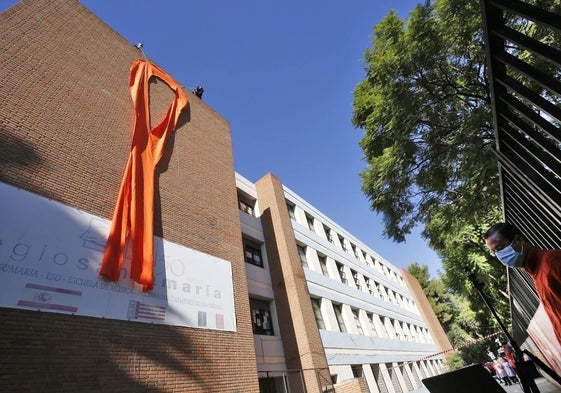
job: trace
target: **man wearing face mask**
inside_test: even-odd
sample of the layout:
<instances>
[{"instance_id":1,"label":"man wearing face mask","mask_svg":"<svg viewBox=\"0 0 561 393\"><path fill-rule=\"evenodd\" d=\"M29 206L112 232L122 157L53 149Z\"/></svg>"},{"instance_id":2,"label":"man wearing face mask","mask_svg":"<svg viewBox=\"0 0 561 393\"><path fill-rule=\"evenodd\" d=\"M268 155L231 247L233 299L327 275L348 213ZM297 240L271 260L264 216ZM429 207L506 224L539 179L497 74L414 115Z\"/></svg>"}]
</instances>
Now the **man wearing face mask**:
<instances>
[{"instance_id":1,"label":"man wearing face mask","mask_svg":"<svg viewBox=\"0 0 561 393\"><path fill-rule=\"evenodd\" d=\"M518 228L508 223L498 223L493 226L485 233L484 237L487 245L491 251L499 260L504 265L511 268L520 268L529 274L533 279L540 299L553 327L556 338L561 344L561 250L544 250L531 245L524 237Z\"/></svg>"}]
</instances>

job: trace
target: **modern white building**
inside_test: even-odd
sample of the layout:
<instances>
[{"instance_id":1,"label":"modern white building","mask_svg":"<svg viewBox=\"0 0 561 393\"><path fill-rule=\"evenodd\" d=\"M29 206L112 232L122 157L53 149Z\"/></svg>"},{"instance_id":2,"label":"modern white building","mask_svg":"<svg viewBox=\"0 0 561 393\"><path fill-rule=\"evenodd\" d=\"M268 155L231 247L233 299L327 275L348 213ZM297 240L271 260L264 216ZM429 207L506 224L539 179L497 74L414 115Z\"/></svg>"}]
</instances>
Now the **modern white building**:
<instances>
[{"instance_id":1,"label":"modern white building","mask_svg":"<svg viewBox=\"0 0 561 393\"><path fill-rule=\"evenodd\" d=\"M401 271L287 187L282 186L283 193L300 264L312 309L314 318L329 371L331 382L334 386L358 379L366 382L366 391L399 393L414 391L422 386L421 379L445 372L445 366L441 356L429 356L444 350L437 346L404 279ZM263 210L255 184L236 173L240 215L256 352L263 391L280 392L290 381L284 377L292 372L284 359L287 347L278 321L288 317L278 311L274 288L275 282L271 275L271 262L267 255L267 237L264 233Z\"/></svg>"}]
</instances>

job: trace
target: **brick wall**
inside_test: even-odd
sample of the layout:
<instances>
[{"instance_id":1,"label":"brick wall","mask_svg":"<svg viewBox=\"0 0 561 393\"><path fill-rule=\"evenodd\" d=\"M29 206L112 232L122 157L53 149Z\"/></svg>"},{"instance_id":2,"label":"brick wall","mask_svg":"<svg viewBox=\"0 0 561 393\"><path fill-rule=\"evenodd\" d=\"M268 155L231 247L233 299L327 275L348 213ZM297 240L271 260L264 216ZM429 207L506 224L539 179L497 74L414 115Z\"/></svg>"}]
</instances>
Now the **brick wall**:
<instances>
[{"instance_id":1,"label":"brick wall","mask_svg":"<svg viewBox=\"0 0 561 393\"><path fill-rule=\"evenodd\" d=\"M364 377L355 378L342 382L338 384L334 385L334 389L333 389L335 393L368 393L369 391L366 381Z\"/></svg>"},{"instance_id":2,"label":"brick wall","mask_svg":"<svg viewBox=\"0 0 561 393\"><path fill-rule=\"evenodd\" d=\"M0 314L0 391L16 392L258 392L258 384L237 204L229 124L192 94L187 93L190 102L158 168L156 184L156 235L232 262L237 323L237 333L185 328L2 308ZM75 0L35 0L17 4L0 15L0 180L105 218L111 218L130 148L134 113L128 88L129 68L140 52ZM154 125L163 117L172 95L162 82L151 85L151 109Z\"/></svg>"},{"instance_id":3,"label":"brick wall","mask_svg":"<svg viewBox=\"0 0 561 393\"><path fill-rule=\"evenodd\" d=\"M412 295L422 317L426 324L428 329L439 352L447 351L441 355L443 359L447 359L455 353L449 350L453 347L446 334L426 296L421 286L415 277L406 270L400 267L400 272L411 294Z\"/></svg>"}]
</instances>

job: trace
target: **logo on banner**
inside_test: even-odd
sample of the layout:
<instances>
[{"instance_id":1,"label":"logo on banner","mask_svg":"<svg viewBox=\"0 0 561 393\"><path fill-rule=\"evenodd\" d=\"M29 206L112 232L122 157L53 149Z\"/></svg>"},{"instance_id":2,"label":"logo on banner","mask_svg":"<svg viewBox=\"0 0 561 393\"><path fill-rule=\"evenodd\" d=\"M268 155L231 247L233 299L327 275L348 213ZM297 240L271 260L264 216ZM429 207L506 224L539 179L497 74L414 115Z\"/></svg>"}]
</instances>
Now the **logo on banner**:
<instances>
[{"instance_id":1,"label":"logo on banner","mask_svg":"<svg viewBox=\"0 0 561 393\"><path fill-rule=\"evenodd\" d=\"M27 283L18 302L18 306L26 307L35 309L52 310L64 311L74 313L78 311L78 301L82 295L82 291L75 291L62 288L52 287L30 283Z\"/></svg>"}]
</instances>

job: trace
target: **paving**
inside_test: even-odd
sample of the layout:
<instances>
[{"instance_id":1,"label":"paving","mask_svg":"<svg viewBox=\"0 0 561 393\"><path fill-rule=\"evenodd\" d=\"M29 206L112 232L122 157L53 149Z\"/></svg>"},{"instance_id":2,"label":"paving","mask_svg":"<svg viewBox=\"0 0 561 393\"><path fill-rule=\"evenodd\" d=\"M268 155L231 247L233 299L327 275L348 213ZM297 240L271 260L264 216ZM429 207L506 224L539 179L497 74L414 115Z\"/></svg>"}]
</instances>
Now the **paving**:
<instances>
[{"instance_id":1,"label":"paving","mask_svg":"<svg viewBox=\"0 0 561 393\"><path fill-rule=\"evenodd\" d=\"M561 393L561 388L558 387L551 382L545 378L541 377L535 379L536 384L538 387L541 393ZM518 384L514 384L512 385L508 386L500 385L507 393L523 393L522 385Z\"/></svg>"},{"instance_id":2,"label":"paving","mask_svg":"<svg viewBox=\"0 0 561 393\"><path fill-rule=\"evenodd\" d=\"M541 393L561 393L561 388L558 387L553 383L547 380L546 378L541 377L535 379L536 384L538 387ZM506 393L523 393L522 385L518 384L514 384L509 386L504 386L504 384L499 385L503 388ZM411 393L430 393L430 391L424 386L418 389ZM484 393L482 392L473 392L476 393Z\"/></svg>"}]
</instances>

